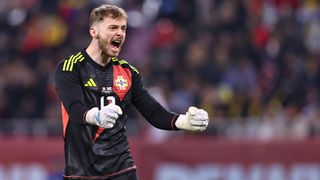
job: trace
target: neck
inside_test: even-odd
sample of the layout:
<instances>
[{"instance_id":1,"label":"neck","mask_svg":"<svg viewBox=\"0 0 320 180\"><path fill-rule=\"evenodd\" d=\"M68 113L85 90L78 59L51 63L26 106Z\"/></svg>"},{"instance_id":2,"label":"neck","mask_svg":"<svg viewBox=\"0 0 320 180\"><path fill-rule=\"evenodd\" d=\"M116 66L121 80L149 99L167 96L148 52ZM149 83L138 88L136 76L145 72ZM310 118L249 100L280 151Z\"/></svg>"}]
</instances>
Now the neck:
<instances>
[{"instance_id":1,"label":"neck","mask_svg":"<svg viewBox=\"0 0 320 180\"><path fill-rule=\"evenodd\" d=\"M93 40L92 40L87 49L86 50L86 51L91 58L98 64L102 66L106 66L110 61L111 59L112 58L108 56L102 52L98 45L98 43L97 43Z\"/></svg>"}]
</instances>

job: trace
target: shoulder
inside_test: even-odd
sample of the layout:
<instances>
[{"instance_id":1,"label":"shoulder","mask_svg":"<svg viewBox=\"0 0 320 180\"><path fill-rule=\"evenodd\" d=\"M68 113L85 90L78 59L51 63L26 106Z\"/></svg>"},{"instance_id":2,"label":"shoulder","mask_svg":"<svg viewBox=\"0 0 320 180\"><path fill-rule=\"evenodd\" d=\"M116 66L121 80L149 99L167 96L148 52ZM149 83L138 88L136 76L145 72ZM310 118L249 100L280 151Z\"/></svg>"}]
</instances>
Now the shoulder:
<instances>
[{"instance_id":1,"label":"shoulder","mask_svg":"<svg viewBox=\"0 0 320 180\"><path fill-rule=\"evenodd\" d=\"M58 63L57 66L57 71L67 72L71 72L75 69L76 65L82 63L85 59L85 58L84 54L80 51L79 51L66 58L65 58Z\"/></svg>"},{"instance_id":2,"label":"shoulder","mask_svg":"<svg viewBox=\"0 0 320 180\"><path fill-rule=\"evenodd\" d=\"M138 69L127 62L126 60L115 57L113 57L112 60L115 65L119 65L123 67L123 68L127 68L136 73L136 74L140 74L139 73Z\"/></svg>"}]
</instances>

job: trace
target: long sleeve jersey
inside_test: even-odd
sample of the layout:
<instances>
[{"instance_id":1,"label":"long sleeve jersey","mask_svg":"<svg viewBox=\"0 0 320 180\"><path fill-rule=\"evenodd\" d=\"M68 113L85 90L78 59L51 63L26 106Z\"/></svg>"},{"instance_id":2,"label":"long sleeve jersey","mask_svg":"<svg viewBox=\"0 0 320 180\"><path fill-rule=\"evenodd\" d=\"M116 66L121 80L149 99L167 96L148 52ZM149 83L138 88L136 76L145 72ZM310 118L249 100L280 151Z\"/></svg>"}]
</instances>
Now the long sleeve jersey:
<instances>
[{"instance_id":1,"label":"long sleeve jersey","mask_svg":"<svg viewBox=\"0 0 320 180\"><path fill-rule=\"evenodd\" d=\"M102 179L116 176L123 173L136 169L134 162L130 154L129 145L125 131L125 126L128 106L133 105L142 114L144 118L154 126L161 129L170 130L177 130L175 123L178 115L166 109L157 102L147 91L143 86L141 80L141 76L136 68L130 65L127 61L114 57L111 60L105 67L98 64L84 51L76 53L58 63L55 75L55 84L58 97L61 102L61 106L65 157L65 165L64 178L73 179ZM117 105L121 107L123 114L117 119L113 128L106 129L93 125L88 124L85 119L86 112L92 108L101 106L101 98L106 99L105 104L106 106L108 97L112 97Z\"/></svg>"}]
</instances>

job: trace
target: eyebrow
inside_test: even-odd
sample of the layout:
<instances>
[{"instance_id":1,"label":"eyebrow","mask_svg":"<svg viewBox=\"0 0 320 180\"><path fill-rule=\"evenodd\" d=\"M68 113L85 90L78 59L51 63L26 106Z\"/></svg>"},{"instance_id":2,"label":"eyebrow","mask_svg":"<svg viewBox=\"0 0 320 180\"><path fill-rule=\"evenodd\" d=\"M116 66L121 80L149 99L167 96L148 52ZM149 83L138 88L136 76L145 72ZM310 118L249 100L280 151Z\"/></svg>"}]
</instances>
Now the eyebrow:
<instances>
[{"instance_id":1,"label":"eyebrow","mask_svg":"<svg viewBox=\"0 0 320 180\"><path fill-rule=\"evenodd\" d=\"M112 24L106 27L111 28L119 28L124 29L125 28L126 30L127 26L128 25L118 25Z\"/></svg>"},{"instance_id":2,"label":"eyebrow","mask_svg":"<svg viewBox=\"0 0 320 180\"><path fill-rule=\"evenodd\" d=\"M113 27L111 26L116 27L127 27L127 25L122 25L110 24L109 27Z\"/></svg>"}]
</instances>

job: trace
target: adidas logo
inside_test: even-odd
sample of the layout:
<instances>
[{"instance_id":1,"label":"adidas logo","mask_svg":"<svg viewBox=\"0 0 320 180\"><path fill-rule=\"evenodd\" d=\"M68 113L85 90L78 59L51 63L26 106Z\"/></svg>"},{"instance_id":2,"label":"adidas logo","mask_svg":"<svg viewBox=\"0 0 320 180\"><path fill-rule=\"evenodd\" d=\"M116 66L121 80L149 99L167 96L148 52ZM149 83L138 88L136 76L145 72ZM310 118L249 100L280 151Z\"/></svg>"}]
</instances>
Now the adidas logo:
<instances>
[{"instance_id":1,"label":"adidas logo","mask_svg":"<svg viewBox=\"0 0 320 180\"><path fill-rule=\"evenodd\" d=\"M96 83L94 82L92 78L90 78L87 82L87 84L86 82L84 86L87 87L96 87Z\"/></svg>"}]
</instances>

